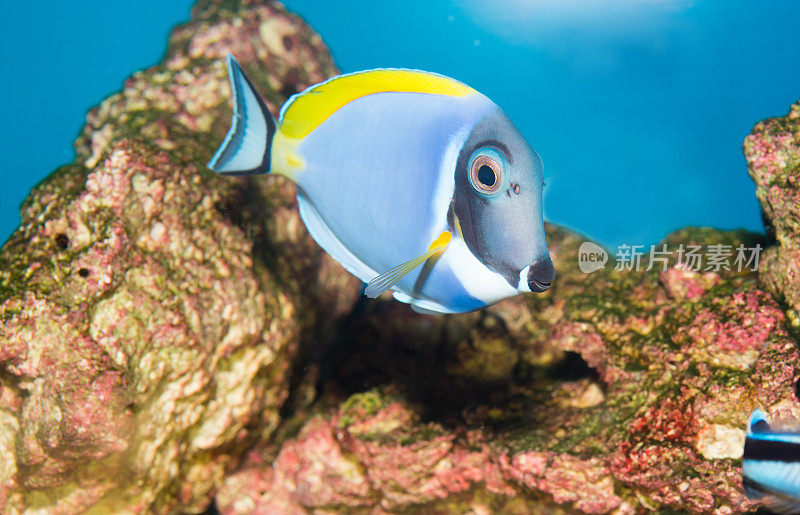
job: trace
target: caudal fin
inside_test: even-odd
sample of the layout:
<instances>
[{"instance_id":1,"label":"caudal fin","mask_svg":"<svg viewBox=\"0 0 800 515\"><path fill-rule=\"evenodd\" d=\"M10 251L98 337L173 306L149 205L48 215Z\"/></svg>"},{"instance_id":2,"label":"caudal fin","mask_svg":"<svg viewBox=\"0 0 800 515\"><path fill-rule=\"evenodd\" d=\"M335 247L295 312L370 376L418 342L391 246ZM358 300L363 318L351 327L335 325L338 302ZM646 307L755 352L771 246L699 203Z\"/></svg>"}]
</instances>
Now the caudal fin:
<instances>
[{"instance_id":1,"label":"caudal fin","mask_svg":"<svg viewBox=\"0 0 800 515\"><path fill-rule=\"evenodd\" d=\"M258 93L233 56L229 54L227 60L233 103L233 114L231 126L222 144L207 166L215 172L228 175L243 175L269 173L272 141L276 130L275 121Z\"/></svg>"}]
</instances>

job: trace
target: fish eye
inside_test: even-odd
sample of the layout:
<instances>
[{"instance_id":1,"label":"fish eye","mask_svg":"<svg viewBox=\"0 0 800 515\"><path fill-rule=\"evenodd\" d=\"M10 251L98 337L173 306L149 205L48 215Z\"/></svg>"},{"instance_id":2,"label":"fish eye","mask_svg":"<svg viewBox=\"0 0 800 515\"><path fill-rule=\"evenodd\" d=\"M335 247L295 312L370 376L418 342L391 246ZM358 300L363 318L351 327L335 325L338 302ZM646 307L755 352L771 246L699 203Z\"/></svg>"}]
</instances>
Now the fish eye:
<instances>
[{"instance_id":1,"label":"fish eye","mask_svg":"<svg viewBox=\"0 0 800 515\"><path fill-rule=\"evenodd\" d=\"M478 171L478 179L481 184L489 188L493 187L496 182L496 175L493 168L488 165L481 165Z\"/></svg>"},{"instance_id":2,"label":"fish eye","mask_svg":"<svg viewBox=\"0 0 800 515\"><path fill-rule=\"evenodd\" d=\"M470 172L469 176L472 187L481 194L487 195L491 195L499 191L502 181L503 167L501 163L486 154L479 154L473 158L470 167Z\"/></svg>"}]
</instances>

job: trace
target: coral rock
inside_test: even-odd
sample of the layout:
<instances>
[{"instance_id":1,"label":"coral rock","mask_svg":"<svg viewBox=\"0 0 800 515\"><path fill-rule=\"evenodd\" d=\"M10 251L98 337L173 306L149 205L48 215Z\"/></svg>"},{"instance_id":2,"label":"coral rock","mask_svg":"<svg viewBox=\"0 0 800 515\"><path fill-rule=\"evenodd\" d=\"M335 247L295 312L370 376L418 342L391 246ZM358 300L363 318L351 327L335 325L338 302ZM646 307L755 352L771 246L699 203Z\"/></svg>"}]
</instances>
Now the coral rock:
<instances>
[{"instance_id":1,"label":"coral rock","mask_svg":"<svg viewBox=\"0 0 800 515\"><path fill-rule=\"evenodd\" d=\"M204 168L230 117L224 54L233 52L249 70L273 108L296 90L336 72L323 44L303 23L276 4L246 2L234 13L221 2L196 5L191 23L175 29L165 63L128 79L123 90L92 111L77 146L78 162L56 172L35 189L22 208L22 223L0 253L0 512L44 509L70 513L91 508L101 511L199 511L209 504L214 487L253 442L274 432L287 391L291 361L304 337L312 340L325 322L315 318L314 303L325 297L326 309L348 310L358 293L358 281L351 281L313 246L293 208L292 188L274 184L272 180L232 181L216 177ZM279 263L269 262L270 252L283 255ZM298 295L309 289L317 295Z\"/></svg>"},{"instance_id":2,"label":"coral rock","mask_svg":"<svg viewBox=\"0 0 800 515\"><path fill-rule=\"evenodd\" d=\"M771 291L791 305L796 313L800 310L800 101L792 106L787 116L764 120L756 125L744 143L744 151L748 163L750 175L756 183L756 193L761 205L765 219L778 242L764 252L759 268L759 272L764 283Z\"/></svg>"},{"instance_id":3,"label":"coral rock","mask_svg":"<svg viewBox=\"0 0 800 515\"><path fill-rule=\"evenodd\" d=\"M783 312L773 297L759 288L757 274L748 270L691 271L672 260L664 270L636 271L601 270L587 276L577 268L580 236L548 225L553 258L559 268L559 278L548 293L511 300L474 315L435 318L415 316L406 306L380 301L368 305L342 325L342 334L328 357L329 377L320 394L334 407L323 407L298 435L252 452L257 457L222 485L217 500L221 510L241 514L243 506L268 512L290 504L294 510L336 510L343 506L362 511L493 512L578 511L588 513L629 513L650 509L729 513L751 510L756 504L745 497L741 484L740 458L746 421L754 406L791 418L800 408L793 386L800 377L800 356ZM757 245L761 240L747 233L688 228L668 236L664 243L675 252L679 245ZM345 498L333 498L324 488L318 496L305 495L319 486L297 487L308 482L288 481L286 455L291 452L304 478L307 467L342 487L333 489ZM337 403L338 392L362 390L365 385L379 387Z\"/></svg>"}]
</instances>

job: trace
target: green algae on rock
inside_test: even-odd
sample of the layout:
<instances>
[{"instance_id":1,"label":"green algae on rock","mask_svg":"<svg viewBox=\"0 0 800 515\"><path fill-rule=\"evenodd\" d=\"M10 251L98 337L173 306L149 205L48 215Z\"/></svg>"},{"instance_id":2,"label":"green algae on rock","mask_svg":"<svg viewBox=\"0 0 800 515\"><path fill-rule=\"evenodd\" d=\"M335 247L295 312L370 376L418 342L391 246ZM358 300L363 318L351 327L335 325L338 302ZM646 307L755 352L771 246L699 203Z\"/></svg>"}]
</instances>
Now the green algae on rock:
<instances>
[{"instance_id":1,"label":"green algae on rock","mask_svg":"<svg viewBox=\"0 0 800 515\"><path fill-rule=\"evenodd\" d=\"M277 4L244 1L235 6L229 2L200 2L190 23L174 30L165 62L128 79L123 89L92 111L77 146L78 161L46 178L31 194L22 209L22 224L0 251L0 512L20 512L29 508L50 511L197 511L206 508L214 488L252 441L272 434L288 389L288 374L299 344L328 319L315 316L314 302L326 297L326 309L348 309L359 289L314 247L294 211L292 189L266 181L229 181L204 170L214 142L224 135L229 99L223 56L234 52L276 106L295 91L336 73L326 48L308 27ZM293 267L269 266L270 248L285 263ZM298 295L307 289L317 292L318 298Z\"/></svg>"},{"instance_id":2,"label":"green algae on rock","mask_svg":"<svg viewBox=\"0 0 800 515\"><path fill-rule=\"evenodd\" d=\"M345 326L327 364L332 370L324 392L355 392L347 402L324 409L276 451L271 448L252 452L246 466L224 482L216 502L226 513L242 513L249 509L333 510L463 512L515 511L521 513L561 510L594 513L627 513L653 509L727 513L747 511L755 506L742 492L740 463L746 418L755 405L785 416L800 416L794 386L800 375L800 357L780 306L759 285L756 273L731 270L693 272L671 261L650 271L616 271L610 266L587 276L578 269L578 249L584 238L550 225L548 238L560 277L548 294L504 302L481 313L457 317L423 318L394 303L373 303ZM664 239L670 249L682 244L763 245L758 234L686 228ZM318 487L337 494L315 496ZM380 388L357 394L367 385Z\"/></svg>"},{"instance_id":3,"label":"green algae on rock","mask_svg":"<svg viewBox=\"0 0 800 515\"><path fill-rule=\"evenodd\" d=\"M402 511L410 507L423 508L428 512L503 512L525 513L535 509L557 508L554 503L544 499L514 499L514 483L534 480L529 473L525 478L516 475L516 464L507 456L493 449L485 434L475 430L454 433L435 423L422 423L414 410L389 391L374 390L352 396L333 416L312 418L297 437L284 443L277 457L269 465L257 451L250 455L243 469L227 478L217 499L218 507L225 513L281 513L302 512L307 509L344 510L349 512ZM580 460L572 460L573 477L548 481L557 498L576 501L582 488L610 493L611 499L601 505L593 498L595 510L614 506L618 501L610 491L611 483L594 484L597 479ZM541 459L542 477L547 457ZM517 455L516 462L525 459Z\"/></svg>"},{"instance_id":4,"label":"green algae on rock","mask_svg":"<svg viewBox=\"0 0 800 515\"><path fill-rule=\"evenodd\" d=\"M756 193L763 211L765 222L777 241L764 254L759 271L762 280L768 289L791 306L792 326L800 326L800 239L800 102L792 105L787 116L764 120L756 125L743 144L751 176L756 185Z\"/></svg>"}]
</instances>

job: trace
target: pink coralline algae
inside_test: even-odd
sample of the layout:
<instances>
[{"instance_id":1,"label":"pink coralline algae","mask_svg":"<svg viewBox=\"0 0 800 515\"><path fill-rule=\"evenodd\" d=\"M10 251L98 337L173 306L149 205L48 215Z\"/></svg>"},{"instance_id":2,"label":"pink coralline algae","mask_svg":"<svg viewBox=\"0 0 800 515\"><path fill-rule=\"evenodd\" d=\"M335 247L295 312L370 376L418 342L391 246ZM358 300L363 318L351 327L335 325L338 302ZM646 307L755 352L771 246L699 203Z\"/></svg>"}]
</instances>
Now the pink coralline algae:
<instances>
[{"instance_id":1,"label":"pink coralline algae","mask_svg":"<svg viewBox=\"0 0 800 515\"><path fill-rule=\"evenodd\" d=\"M9 387L23 395L18 410L17 454L2 457L16 463L16 472L2 488L6 509L23 509L29 492L45 488L53 503L63 503L57 487L80 488L85 494L71 505L75 510L91 506L121 509L135 500L146 506L191 506L205 502L210 479L221 474L232 460L209 459L220 446L238 445L250 424L269 431L285 391L259 378L267 369L279 378L289 367L280 357L290 352L296 328L291 321L293 306L284 298L253 294L259 281L252 269L249 244L201 199L207 190L189 178L197 169L172 166L165 156L146 152L135 144L119 140L99 167L88 174L84 190L45 205L46 196L34 200L23 217L23 227L5 247L6 256L28 241L26 253L15 253L15 260L37 260L41 265L14 287L20 290L0 304L2 357ZM172 196L143 217L139 208L160 185L136 192L133 185L143 180L168 184L165 196ZM208 480L187 483L175 471L183 467ZM159 224L175 238L151 240L153 225ZM43 206L49 211L45 224L35 221ZM186 180L197 187L195 194L179 185ZM166 493L179 485L181 498Z\"/></svg>"},{"instance_id":2,"label":"pink coralline algae","mask_svg":"<svg viewBox=\"0 0 800 515\"><path fill-rule=\"evenodd\" d=\"M504 454L499 456L502 470L508 479L535 491L540 491L550 495L555 503L574 503L575 508L585 513L606 513L623 505L622 500L614 493L614 481L609 468L599 459L582 460L576 457L564 454L560 455L550 452L527 451L510 457Z\"/></svg>"},{"instance_id":3,"label":"pink coralline algae","mask_svg":"<svg viewBox=\"0 0 800 515\"><path fill-rule=\"evenodd\" d=\"M348 346L331 363L333 380L319 392L327 399L298 435L254 451L244 465L218 489L217 506L226 513L271 512L281 507L300 513L315 510L465 512L537 512L563 510L591 513L629 513L666 508L699 513L735 513L755 508L742 491L740 463L744 424L753 407L789 414L800 412L793 385L800 377L798 350L786 327L786 316L772 297L758 288L755 273L729 271L693 275L673 265L666 274L599 271L588 278L568 265L559 272L563 282L546 295L503 304L475 316L436 319L413 317L403 306L377 303L342 326ZM747 234L701 230L683 230L667 240L714 244L752 243ZM550 226L549 235L557 263L576 263L580 238ZM354 376L368 382L393 385L390 391L374 390L337 402L335 394ZM691 297L668 292L672 281L699 281ZM515 364L501 375L494 368L498 362ZM431 373L431 362L438 362L438 373Z\"/></svg>"},{"instance_id":4,"label":"pink coralline algae","mask_svg":"<svg viewBox=\"0 0 800 515\"><path fill-rule=\"evenodd\" d=\"M205 49L222 29L232 36L228 52L244 50L239 42L271 61L269 69L292 75L290 84L279 75L255 74L264 92L277 102L305 83L317 82L335 72L324 46L308 27L274 3L243 8L243 19L215 3L197 7L194 21L175 31L167 63L137 74L90 115L83 137L77 143L78 163L57 171L34 190L22 209L22 224L0 251L0 511L12 513L32 509L53 512L136 512L199 511L210 503L212 490L254 440L273 433L289 388L288 377L301 332L311 339L317 334L300 323L317 327L314 298L298 299L291 291L309 289L344 305L356 299L358 286L341 278L301 229L290 190L258 184L271 192L272 209L281 226L247 227L243 219L262 215L265 205L248 205L245 184L221 181L206 172L204 164L213 151L210 140L219 138L222 126L207 134L217 120L229 119L228 90L223 61L212 65L185 52ZM286 249L284 260L315 269L302 275L278 266L266 271L263 252L275 240ZM291 39L292 44L275 47L274 37ZM253 64L247 52L241 52L246 67ZM235 216L227 207L237 205Z\"/></svg>"},{"instance_id":5,"label":"pink coralline algae","mask_svg":"<svg viewBox=\"0 0 800 515\"><path fill-rule=\"evenodd\" d=\"M800 118L800 102L792 106L789 113L784 117L768 119L757 124L743 144L750 174L756 185L756 193L765 216L778 244L772 246L764 251L759 269L759 273L765 286L774 294L792 306L795 314L800 310Z\"/></svg>"},{"instance_id":6,"label":"pink coralline algae","mask_svg":"<svg viewBox=\"0 0 800 515\"><path fill-rule=\"evenodd\" d=\"M710 288L719 282L719 275L712 272L700 273L684 266L673 266L660 273L660 280L672 298L680 300L684 299L689 300L695 300L699 298Z\"/></svg>"},{"instance_id":7,"label":"pink coralline algae","mask_svg":"<svg viewBox=\"0 0 800 515\"><path fill-rule=\"evenodd\" d=\"M762 131L773 129L774 125L768 120L757 125L754 129L754 133L748 136L745 141L745 147L747 151L748 162L759 178L769 182L779 180L781 173L795 157L798 141L798 135L792 132L774 132L766 133Z\"/></svg>"},{"instance_id":8,"label":"pink coralline algae","mask_svg":"<svg viewBox=\"0 0 800 515\"><path fill-rule=\"evenodd\" d=\"M665 442L669 441L692 442L697 431L697 424L693 414L692 405L687 403L685 395L678 400L668 398L654 406L650 406L630 423L629 431L632 436L646 435L647 439Z\"/></svg>"},{"instance_id":9,"label":"pink coralline algae","mask_svg":"<svg viewBox=\"0 0 800 515\"><path fill-rule=\"evenodd\" d=\"M610 384L631 376L631 374L607 360L608 350L602 337L585 324L577 323L556 325L551 332L552 342L563 350L573 351L581 355L588 365L596 371L603 382Z\"/></svg>"},{"instance_id":10,"label":"pink coralline algae","mask_svg":"<svg viewBox=\"0 0 800 515\"><path fill-rule=\"evenodd\" d=\"M675 341L691 341L691 351L705 353L709 361L726 364L735 368L748 369L756 359L760 350L769 339L776 336L788 337L784 328L785 316L780 308L767 293L758 290L739 292L727 297L713 299L710 308L702 308L690 324L680 329L674 337Z\"/></svg>"},{"instance_id":11,"label":"pink coralline algae","mask_svg":"<svg viewBox=\"0 0 800 515\"><path fill-rule=\"evenodd\" d=\"M452 433L435 424L422 424L407 406L391 401L374 411L354 413L348 407L328 418L312 417L296 438L286 441L271 466L257 453L248 460L253 463L227 479L216 500L222 513L272 513L282 511L304 513L306 509L339 507L393 510L442 502L457 494L466 508L478 509L482 504L475 492L481 490L510 502L522 488L548 493L556 503L575 503L576 508L587 513L604 513L621 505L621 499L614 494L610 470L598 460L586 460L550 452L528 452L511 455L493 448L486 442L486 435L479 431ZM378 393L370 392L360 396L373 399ZM347 403L364 401L358 396Z\"/></svg>"}]
</instances>

